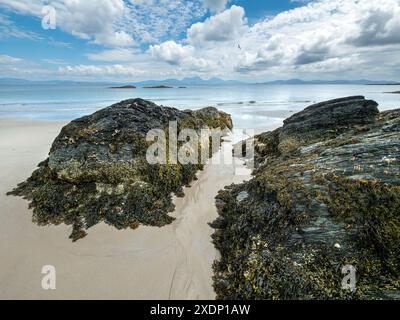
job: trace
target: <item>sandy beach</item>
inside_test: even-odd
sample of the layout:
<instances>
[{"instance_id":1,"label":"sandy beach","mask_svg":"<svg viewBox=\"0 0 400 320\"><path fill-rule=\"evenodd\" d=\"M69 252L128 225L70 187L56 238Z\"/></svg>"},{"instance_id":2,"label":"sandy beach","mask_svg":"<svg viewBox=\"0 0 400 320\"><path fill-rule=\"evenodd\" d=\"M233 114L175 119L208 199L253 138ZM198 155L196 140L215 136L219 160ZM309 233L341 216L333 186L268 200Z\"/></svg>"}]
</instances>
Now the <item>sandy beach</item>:
<instances>
[{"instance_id":1,"label":"sandy beach","mask_svg":"<svg viewBox=\"0 0 400 320\"><path fill-rule=\"evenodd\" d=\"M177 219L171 224L162 228L140 226L138 230L120 231L103 223L92 228L87 237L75 243L67 238L71 228L64 225L39 227L31 222L31 214L26 200L5 194L30 175L40 161L45 159L53 140L66 122L26 120L0 119L0 148L2 156L0 163L0 220L0 253L2 260L0 267L0 299L7 299L213 299L215 295L212 286L212 263L218 254L212 245L210 236L213 232L207 223L213 221L217 215L214 199L219 189L234 182L239 183L249 176L235 176L235 168L231 165L207 165L204 171L198 173L198 180L194 182L190 188L185 188L185 198L175 198L176 210L171 215ZM44 265L53 265L56 269L56 290L44 290L41 286L42 277L41 270ZM230 153L232 142L228 141L223 144L223 151Z\"/></svg>"}]
</instances>

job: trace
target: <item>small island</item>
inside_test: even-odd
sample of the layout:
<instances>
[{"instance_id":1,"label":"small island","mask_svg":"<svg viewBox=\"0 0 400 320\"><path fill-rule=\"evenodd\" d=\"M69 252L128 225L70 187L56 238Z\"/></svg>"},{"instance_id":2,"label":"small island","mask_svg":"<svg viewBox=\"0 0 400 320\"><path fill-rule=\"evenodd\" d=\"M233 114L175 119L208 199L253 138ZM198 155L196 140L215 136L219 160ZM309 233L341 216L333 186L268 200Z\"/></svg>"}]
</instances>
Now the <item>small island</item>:
<instances>
[{"instance_id":1,"label":"small island","mask_svg":"<svg viewBox=\"0 0 400 320\"><path fill-rule=\"evenodd\" d=\"M115 86L109 87L112 89L136 89L137 87L133 85L124 85L122 86Z\"/></svg>"},{"instance_id":2,"label":"small island","mask_svg":"<svg viewBox=\"0 0 400 320\"><path fill-rule=\"evenodd\" d=\"M169 89L174 87L163 85L158 85L156 86L150 86L142 87L145 89Z\"/></svg>"}]
</instances>

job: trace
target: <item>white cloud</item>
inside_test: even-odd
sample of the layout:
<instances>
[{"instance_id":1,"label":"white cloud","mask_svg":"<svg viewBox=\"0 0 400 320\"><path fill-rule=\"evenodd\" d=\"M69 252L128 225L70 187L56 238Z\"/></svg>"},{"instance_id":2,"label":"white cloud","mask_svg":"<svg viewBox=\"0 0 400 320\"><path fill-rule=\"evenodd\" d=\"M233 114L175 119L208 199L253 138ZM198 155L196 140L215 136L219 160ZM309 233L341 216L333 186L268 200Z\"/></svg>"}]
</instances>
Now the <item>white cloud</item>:
<instances>
[{"instance_id":1,"label":"white cloud","mask_svg":"<svg viewBox=\"0 0 400 320\"><path fill-rule=\"evenodd\" d=\"M353 29L354 34L348 36L348 43L361 46L378 45L383 45L396 44L400 43L400 1L393 0L391 1L386 1L372 2L368 5L362 6L357 18L358 22Z\"/></svg>"},{"instance_id":2,"label":"white cloud","mask_svg":"<svg viewBox=\"0 0 400 320\"><path fill-rule=\"evenodd\" d=\"M111 76L109 75L116 76L116 75L123 76L134 76L141 75L142 71L131 65L114 64L114 65L97 66L95 65L83 65L60 67L58 71L62 74L76 76Z\"/></svg>"},{"instance_id":3,"label":"white cloud","mask_svg":"<svg viewBox=\"0 0 400 320\"><path fill-rule=\"evenodd\" d=\"M84 39L89 39L93 37L95 43L111 46L128 46L134 44L132 37L123 31L115 29L114 23L122 18L126 9L123 0L66 0L57 7L57 24L66 31Z\"/></svg>"},{"instance_id":4,"label":"white cloud","mask_svg":"<svg viewBox=\"0 0 400 320\"><path fill-rule=\"evenodd\" d=\"M172 68L166 68L163 64L152 61L151 63L146 62L102 65L80 65L60 67L58 69L57 76L63 78L67 77L75 79L96 80L102 79L105 80L132 81L155 79L163 79L173 77L183 77L187 74L179 68L170 69Z\"/></svg>"},{"instance_id":5,"label":"white cloud","mask_svg":"<svg viewBox=\"0 0 400 320\"><path fill-rule=\"evenodd\" d=\"M126 5L128 9L127 13L122 21L118 24L139 43L155 43L159 42L161 38L166 38L175 39L179 37L181 33L189 27L193 20L203 17L207 11L204 6L203 0L193 0L189 1L185 0L127 0Z\"/></svg>"},{"instance_id":6,"label":"white cloud","mask_svg":"<svg viewBox=\"0 0 400 320\"><path fill-rule=\"evenodd\" d=\"M168 41L159 45L155 45L150 47L149 52L153 59L166 62L172 65L177 66L186 70L191 71L204 72L209 71L216 67L216 64L212 61L205 59L200 56L196 57L194 47L188 45L184 45L178 44L173 41Z\"/></svg>"},{"instance_id":7,"label":"white cloud","mask_svg":"<svg viewBox=\"0 0 400 320\"><path fill-rule=\"evenodd\" d=\"M139 53L137 50L130 49L126 48L118 48L114 49L106 50L100 52L94 53L89 53L86 55L90 60L97 61L131 61L135 59Z\"/></svg>"},{"instance_id":8,"label":"white cloud","mask_svg":"<svg viewBox=\"0 0 400 320\"><path fill-rule=\"evenodd\" d=\"M373 64L374 56L370 54L371 50L378 53L385 45L400 45L400 0L381 0L377 2L365 0L321 0L312 2L305 6L282 13L274 17L255 24L241 40L241 45L244 49L235 66L236 71L248 73L264 72L274 67L278 67L300 71L317 72L332 72L340 69L344 66L364 64L364 65Z\"/></svg>"},{"instance_id":9,"label":"white cloud","mask_svg":"<svg viewBox=\"0 0 400 320\"><path fill-rule=\"evenodd\" d=\"M16 25L9 17L4 14L0 13L0 39L13 38L25 39L34 40L40 40L41 38L39 35L29 30L24 29ZM1 3L2 0L0 0L0 5Z\"/></svg>"},{"instance_id":10,"label":"white cloud","mask_svg":"<svg viewBox=\"0 0 400 320\"><path fill-rule=\"evenodd\" d=\"M263 79L295 76L307 78L339 77L344 78L379 77L399 80L400 20L400 0L325 0L303 1L304 6L266 18L252 25L248 25L244 9L234 5L228 9L223 10L229 1L141 0L53 0L53 5L58 9L60 27L64 30L89 41L110 46L108 50L86 54L90 60L114 62L125 61L125 65L113 64L107 66L85 65L63 67L60 71L66 75L93 74L100 78L101 72L118 77L117 71L126 76L145 75L151 77L160 77L164 75L186 75L222 76L228 78ZM40 13L41 5L46 1L10 0L0 0L4 4L19 12ZM148 50L144 47L120 48L134 43L152 43ZM203 21L191 24L207 12L207 8L215 14ZM0 27L6 28L8 21L0 16Z\"/></svg>"},{"instance_id":11,"label":"white cloud","mask_svg":"<svg viewBox=\"0 0 400 320\"><path fill-rule=\"evenodd\" d=\"M261 79L266 76L276 78L298 76L322 78L327 77L374 77L378 73L375 66L379 64L380 74L387 74L389 78L398 77L395 73L399 68L393 65L400 48L399 16L400 0L380 0L379 4L368 0L315 0L304 6L285 12L248 26L244 9L236 6L214 15L202 22L193 24L187 31L187 38L178 43L172 40L150 46L147 54L142 55L142 69L148 69L158 74L151 64L163 65L164 73L202 74L206 76L222 76L228 78L246 77ZM116 51L97 55L98 61L110 55L110 61L120 55L125 57L125 52ZM148 0L140 0L148 4ZM385 59L381 58L385 51ZM91 59L97 59L92 54Z\"/></svg>"},{"instance_id":12,"label":"white cloud","mask_svg":"<svg viewBox=\"0 0 400 320\"><path fill-rule=\"evenodd\" d=\"M187 31L189 42L194 43L199 43L213 41L228 41L237 39L246 32L247 27L246 24L245 12L243 8L238 6L233 5L231 8L209 18L203 22L196 23Z\"/></svg>"},{"instance_id":13,"label":"white cloud","mask_svg":"<svg viewBox=\"0 0 400 320\"><path fill-rule=\"evenodd\" d=\"M96 43L108 46L128 46L134 43L133 38L123 30L116 28L116 22L122 19L127 9L123 0L55 0L50 3L56 10L56 25L63 30L83 39L92 40ZM33 15L42 18L42 9L44 5L48 5L48 1L42 0L33 1L27 0L0 0L0 4L20 13Z\"/></svg>"},{"instance_id":14,"label":"white cloud","mask_svg":"<svg viewBox=\"0 0 400 320\"><path fill-rule=\"evenodd\" d=\"M31 13L35 15L39 15L41 12L42 8L45 4L44 1L40 0L36 1L22 0L0 0L0 5L2 5L13 9L17 11L22 13L27 14Z\"/></svg>"},{"instance_id":15,"label":"white cloud","mask_svg":"<svg viewBox=\"0 0 400 320\"><path fill-rule=\"evenodd\" d=\"M51 73L48 69L44 68L37 64L24 59L19 58L7 55L0 54L0 75L8 77L35 77L39 75L46 77Z\"/></svg>"},{"instance_id":16,"label":"white cloud","mask_svg":"<svg viewBox=\"0 0 400 320\"><path fill-rule=\"evenodd\" d=\"M226 6L229 1L230 0L204 0L204 3L207 8L214 12L219 12L225 9Z\"/></svg>"},{"instance_id":17,"label":"white cloud","mask_svg":"<svg viewBox=\"0 0 400 320\"><path fill-rule=\"evenodd\" d=\"M149 51L153 58L157 59L162 60L171 64L176 65L181 64L182 62L193 54L193 47L189 46L183 46L172 41L168 41L159 45L155 45L150 47Z\"/></svg>"},{"instance_id":18,"label":"white cloud","mask_svg":"<svg viewBox=\"0 0 400 320\"><path fill-rule=\"evenodd\" d=\"M45 4L55 7L57 14L57 27L80 38L94 41L94 43L113 47L130 46L136 43L155 43L164 37L176 38L189 27L193 20L203 17L207 11L204 0L79 0L0 0L0 4L21 14L32 15L42 19L42 9ZM220 8L223 1L219 0L209 1L208 7Z\"/></svg>"},{"instance_id":19,"label":"white cloud","mask_svg":"<svg viewBox=\"0 0 400 320\"><path fill-rule=\"evenodd\" d=\"M0 55L0 64L13 64L22 62L23 60L19 58L14 57L7 55Z\"/></svg>"}]
</instances>

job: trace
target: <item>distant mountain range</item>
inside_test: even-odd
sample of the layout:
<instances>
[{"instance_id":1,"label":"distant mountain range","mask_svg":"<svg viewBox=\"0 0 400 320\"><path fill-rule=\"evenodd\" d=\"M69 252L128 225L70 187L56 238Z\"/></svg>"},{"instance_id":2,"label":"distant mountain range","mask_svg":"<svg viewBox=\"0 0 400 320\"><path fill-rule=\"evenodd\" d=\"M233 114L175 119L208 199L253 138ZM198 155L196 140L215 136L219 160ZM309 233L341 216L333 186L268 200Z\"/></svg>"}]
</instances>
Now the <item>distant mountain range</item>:
<instances>
[{"instance_id":1,"label":"distant mountain range","mask_svg":"<svg viewBox=\"0 0 400 320\"><path fill-rule=\"evenodd\" d=\"M128 82L120 83L122 82L89 82L79 81L57 80L35 81L12 78L0 78L0 84L14 85L35 84L50 85L59 84L80 85L78 84L93 85L132 85L140 87L157 86L165 85L166 86L176 86L180 87L185 86L216 85L244 85L252 84L233 80L226 80L216 77L205 80L199 77L190 77L181 79L149 80L145 81L128 83ZM253 84L258 85L321 85L325 84L338 85L400 85L399 82L380 80L381 81L367 80L313 80L309 81L297 79L292 79L288 80L280 80L258 83Z\"/></svg>"},{"instance_id":2,"label":"distant mountain range","mask_svg":"<svg viewBox=\"0 0 400 320\"><path fill-rule=\"evenodd\" d=\"M184 78L181 80L176 79L156 80L151 80L133 83L134 85L141 86L150 86L167 85L171 86L200 85L228 85L243 84L242 82L233 80L225 80L218 78L214 77L207 80L205 80L199 77L190 77L188 78Z\"/></svg>"},{"instance_id":3,"label":"distant mountain range","mask_svg":"<svg viewBox=\"0 0 400 320\"><path fill-rule=\"evenodd\" d=\"M233 80L224 80L216 77L205 80L199 77L192 77L188 78L185 78L181 80L176 79L154 80L150 80L138 82L105 82L91 82L77 81L59 80L33 81L24 79L8 78L0 78L0 84L16 85L31 84L35 83L40 84L93 84L116 85L132 85L141 87L148 86L158 86L162 85L171 86L184 86L207 85L226 85L243 84L242 82Z\"/></svg>"},{"instance_id":4,"label":"distant mountain range","mask_svg":"<svg viewBox=\"0 0 400 320\"><path fill-rule=\"evenodd\" d=\"M400 85L400 83L399 82L389 81L379 80L381 81L367 80L312 80L308 81L297 79L292 79L288 80L279 80L267 82L259 83L256 84L284 85L305 85L309 84L316 85L331 84L336 85L334 84L351 85Z\"/></svg>"}]
</instances>

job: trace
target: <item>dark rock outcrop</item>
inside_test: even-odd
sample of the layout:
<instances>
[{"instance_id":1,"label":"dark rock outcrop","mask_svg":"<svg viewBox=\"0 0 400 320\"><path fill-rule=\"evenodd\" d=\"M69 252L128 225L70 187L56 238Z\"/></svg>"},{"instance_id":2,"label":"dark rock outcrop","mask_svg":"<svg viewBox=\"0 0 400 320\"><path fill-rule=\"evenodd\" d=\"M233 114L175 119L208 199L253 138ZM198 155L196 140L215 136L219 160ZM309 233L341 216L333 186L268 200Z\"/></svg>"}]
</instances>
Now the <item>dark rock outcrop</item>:
<instances>
[{"instance_id":1,"label":"dark rock outcrop","mask_svg":"<svg viewBox=\"0 0 400 320\"><path fill-rule=\"evenodd\" d=\"M232 185L221 191L216 199L219 216L211 225L216 229L212 239L222 256L214 265L214 287L219 299L400 299L400 109L379 113L375 102L366 100L362 97L350 97L313 105L285 121L284 126L274 131L255 136L256 166L253 179L240 185ZM344 290L342 283L344 276L341 269L346 266L353 266L356 271L356 291Z\"/></svg>"},{"instance_id":2,"label":"dark rock outcrop","mask_svg":"<svg viewBox=\"0 0 400 320\"><path fill-rule=\"evenodd\" d=\"M137 87L133 85L123 85L121 86L115 86L109 87L112 89L136 89Z\"/></svg>"},{"instance_id":3,"label":"dark rock outcrop","mask_svg":"<svg viewBox=\"0 0 400 320\"><path fill-rule=\"evenodd\" d=\"M230 116L213 108L207 108L197 111L181 111L177 109L158 106L153 103L139 99L123 101L90 115L73 121L63 128L51 147L48 159L39 164L38 168L27 181L21 184L9 194L23 196L30 200L30 205L33 209L33 221L39 225L58 224L63 223L74 226L70 237L74 240L84 237L88 228L102 221L121 229L130 227L134 229L140 224L156 226L162 226L169 223L174 219L167 214L174 209L171 199L171 193L182 194L182 186L187 185L194 179L197 171L202 168L201 163L185 165L179 164L149 164L146 160L146 151L153 142L146 142L146 134L153 129L162 129L168 134L169 121L177 121L178 131L187 128L198 130L207 127L211 128L232 129L232 122Z\"/></svg>"},{"instance_id":4,"label":"dark rock outcrop","mask_svg":"<svg viewBox=\"0 0 400 320\"><path fill-rule=\"evenodd\" d=\"M379 112L377 108L378 104L374 101L368 100L361 96L352 97L337 99L312 105L298 113L285 120L282 132L284 135L291 136L299 135L303 137L306 136L320 136L330 132L330 130L334 131L335 136L339 131L346 131L349 125L364 125L374 122L374 118Z\"/></svg>"},{"instance_id":5,"label":"dark rock outcrop","mask_svg":"<svg viewBox=\"0 0 400 320\"><path fill-rule=\"evenodd\" d=\"M148 86L142 87L145 89L170 89L174 87L163 85L158 85L156 86Z\"/></svg>"}]
</instances>

